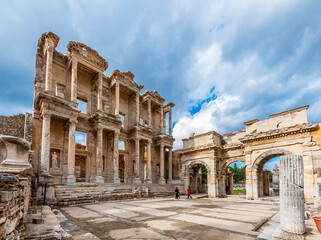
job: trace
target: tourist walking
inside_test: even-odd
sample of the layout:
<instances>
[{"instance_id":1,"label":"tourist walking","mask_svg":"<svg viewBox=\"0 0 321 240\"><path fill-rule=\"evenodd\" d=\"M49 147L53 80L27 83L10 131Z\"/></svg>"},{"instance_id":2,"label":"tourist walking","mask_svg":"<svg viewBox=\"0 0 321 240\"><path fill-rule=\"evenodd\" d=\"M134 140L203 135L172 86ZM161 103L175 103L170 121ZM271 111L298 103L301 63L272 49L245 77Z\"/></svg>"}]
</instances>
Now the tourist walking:
<instances>
[{"instance_id":1,"label":"tourist walking","mask_svg":"<svg viewBox=\"0 0 321 240\"><path fill-rule=\"evenodd\" d=\"M176 187L175 192L176 196L175 194L175 199L179 199L180 198L179 191L178 187Z\"/></svg>"},{"instance_id":2,"label":"tourist walking","mask_svg":"<svg viewBox=\"0 0 321 240\"><path fill-rule=\"evenodd\" d=\"M191 198L192 200L192 196L190 194L190 186L188 186L187 191L187 199Z\"/></svg>"}]
</instances>

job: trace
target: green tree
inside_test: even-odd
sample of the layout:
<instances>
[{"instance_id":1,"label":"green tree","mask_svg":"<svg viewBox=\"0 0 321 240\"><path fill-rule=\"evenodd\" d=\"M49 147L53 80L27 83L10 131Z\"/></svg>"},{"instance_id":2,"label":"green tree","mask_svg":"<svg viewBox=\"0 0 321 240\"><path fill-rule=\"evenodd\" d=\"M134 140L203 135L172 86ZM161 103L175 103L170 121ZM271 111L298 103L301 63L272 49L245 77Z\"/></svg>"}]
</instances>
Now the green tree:
<instances>
[{"instance_id":1,"label":"green tree","mask_svg":"<svg viewBox=\"0 0 321 240\"><path fill-rule=\"evenodd\" d=\"M246 166L242 167L237 167L236 163L235 162L234 167L228 167L233 174L234 174L233 178L233 182L235 183L237 182L241 182L246 180Z\"/></svg>"},{"instance_id":2,"label":"green tree","mask_svg":"<svg viewBox=\"0 0 321 240\"><path fill-rule=\"evenodd\" d=\"M202 171L201 169L202 175L202 179L205 179L203 178L207 179L207 171L206 167L202 165Z\"/></svg>"}]
</instances>

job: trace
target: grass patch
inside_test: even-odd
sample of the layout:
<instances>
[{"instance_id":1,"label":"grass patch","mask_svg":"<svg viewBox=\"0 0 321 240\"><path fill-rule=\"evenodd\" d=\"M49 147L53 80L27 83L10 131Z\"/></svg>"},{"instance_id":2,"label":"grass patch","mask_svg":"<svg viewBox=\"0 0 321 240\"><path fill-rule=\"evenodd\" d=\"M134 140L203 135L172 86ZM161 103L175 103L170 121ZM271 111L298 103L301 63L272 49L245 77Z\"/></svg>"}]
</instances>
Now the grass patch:
<instances>
[{"instance_id":1,"label":"grass patch","mask_svg":"<svg viewBox=\"0 0 321 240\"><path fill-rule=\"evenodd\" d=\"M238 190L233 190L233 194L235 195L244 194L246 193L246 189L236 189Z\"/></svg>"}]
</instances>

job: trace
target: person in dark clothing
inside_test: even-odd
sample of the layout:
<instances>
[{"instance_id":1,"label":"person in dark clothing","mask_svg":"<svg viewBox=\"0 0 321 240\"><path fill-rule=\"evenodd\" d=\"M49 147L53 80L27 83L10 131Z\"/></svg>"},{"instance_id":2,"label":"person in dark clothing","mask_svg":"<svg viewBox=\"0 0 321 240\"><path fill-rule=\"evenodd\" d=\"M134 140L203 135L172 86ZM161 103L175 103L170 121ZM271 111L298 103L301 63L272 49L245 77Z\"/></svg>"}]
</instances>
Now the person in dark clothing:
<instances>
[{"instance_id":1,"label":"person in dark clothing","mask_svg":"<svg viewBox=\"0 0 321 240\"><path fill-rule=\"evenodd\" d=\"M175 192L176 196L175 194L175 199L179 199L180 198L179 194L179 190L178 187L176 187Z\"/></svg>"},{"instance_id":2,"label":"person in dark clothing","mask_svg":"<svg viewBox=\"0 0 321 240\"><path fill-rule=\"evenodd\" d=\"M187 199L191 198L192 200L192 196L190 194L190 186L188 186L187 191Z\"/></svg>"}]
</instances>

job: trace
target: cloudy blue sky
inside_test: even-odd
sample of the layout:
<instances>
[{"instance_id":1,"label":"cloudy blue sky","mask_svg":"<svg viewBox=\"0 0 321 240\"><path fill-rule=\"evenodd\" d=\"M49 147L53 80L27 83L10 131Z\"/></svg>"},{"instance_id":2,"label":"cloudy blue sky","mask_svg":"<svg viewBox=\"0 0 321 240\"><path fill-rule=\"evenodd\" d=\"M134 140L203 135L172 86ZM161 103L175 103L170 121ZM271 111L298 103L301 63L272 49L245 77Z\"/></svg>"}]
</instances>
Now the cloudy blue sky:
<instances>
[{"instance_id":1,"label":"cloudy blue sky","mask_svg":"<svg viewBox=\"0 0 321 240\"><path fill-rule=\"evenodd\" d=\"M308 116L310 122L321 122L321 2L309 0L301 1L293 0L239 1L235 0L227 1L168 1L137 1L133 0L123 1L59 1L0 1L0 114L9 115L32 110L34 66L37 40L44 31L52 31L61 37L57 50L65 54L67 42L73 40L85 43L99 52L109 63L109 68L104 74L109 75L115 67L122 71L131 70L135 75L135 80L150 90L157 89L164 98L175 103L173 119L175 123L173 134L176 139L175 148L181 147L181 138L188 137L191 132L199 133L211 130L223 133L244 128L243 122L255 118L264 119L270 114L307 104L310 105Z\"/></svg>"}]
</instances>

